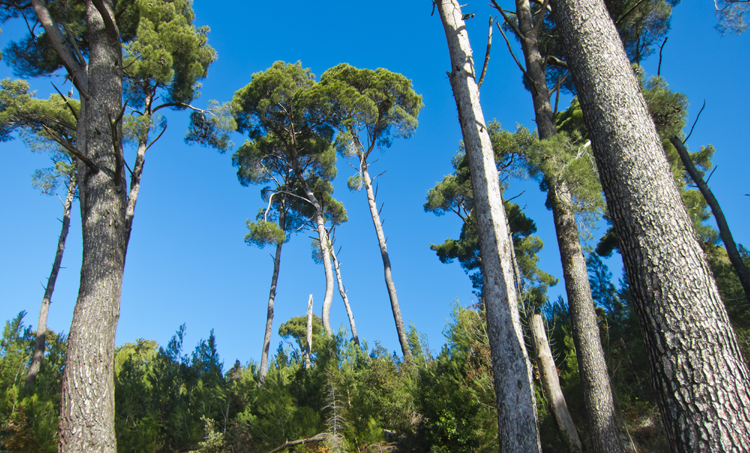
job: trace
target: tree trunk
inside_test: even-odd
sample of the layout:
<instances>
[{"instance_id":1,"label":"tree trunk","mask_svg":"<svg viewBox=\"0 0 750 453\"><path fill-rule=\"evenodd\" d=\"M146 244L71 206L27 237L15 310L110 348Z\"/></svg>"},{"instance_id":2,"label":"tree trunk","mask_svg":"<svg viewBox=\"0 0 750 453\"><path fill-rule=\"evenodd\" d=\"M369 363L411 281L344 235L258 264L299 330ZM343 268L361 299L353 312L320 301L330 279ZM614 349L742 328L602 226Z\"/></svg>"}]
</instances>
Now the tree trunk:
<instances>
[{"instance_id":1,"label":"tree trunk","mask_svg":"<svg viewBox=\"0 0 750 453\"><path fill-rule=\"evenodd\" d=\"M658 394L665 427L672 451L740 452L750 444L750 375L740 353L735 336L674 181L644 99L611 19L601 0L552 0L552 9L562 37L587 126L592 142L601 180L620 245L624 263L648 353L654 386Z\"/></svg>"},{"instance_id":2,"label":"tree trunk","mask_svg":"<svg viewBox=\"0 0 750 453\"><path fill-rule=\"evenodd\" d=\"M580 243L580 236L573 206L573 199L566 182L548 176L549 197L556 231L571 319L573 337L576 348L589 430L593 450L599 452L623 453L624 449L619 433L615 408L605 359L601 343L585 260ZM516 5L519 29L524 36L521 41L526 64L526 74L532 85L532 98L540 141L557 135L545 73L544 61L539 50L538 37L528 0L516 0Z\"/></svg>"},{"instance_id":3,"label":"tree trunk","mask_svg":"<svg viewBox=\"0 0 750 453\"><path fill-rule=\"evenodd\" d=\"M276 251L274 261L274 267L268 301L266 326L263 344L259 374L259 383L263 383L267 373L268 363L268 359L270 344L273 328L274 306L280 263L283 242L276 244ZM284 214L282 210L279 221L280 225L284 223L283 218Z\"/></svg>"},{"instance_id":4,"label":"tree trunk","mask_svg":"<svg viewBox=\"0 0 750 453\"><path fill-rule=\"evenodd\" d=\"M145 162L145 153L148 148L148 130L139 137L136 158L131 176L130 190L128 197L128 202L126 210L126 217L127 239L128 243L131 236L133 221L141 183L141 179ZM151 96L146 96L145 103L146 109L150 109L150 105L152 101Z\"/></svg>"},{"instance_id":5,"label":"tree trunk","mask_svg":"<svg viewBox=\"0 0 750 453\"><path fill-rule=\"evenodd\" d=\"M90 48L88 74L89 80L86 104L86 113L81 122L85 124L86 155L101 169L95 173L88 168L80 175L79 190L83 195L81 199L83 242L83 254L79 292L69 336L67 358L62 384L59 444L59 452L116 452L114 421L114 357L115 335L119 314L126 245L126 187L122 173L122 154L120 124L115 127L117 137L113 137L110 121L115 121L120 114L122 102L122 53L118 31L113 20L105 20L92 2L86 2L86 9ZM114 18L114 8L111 0L96 1L110 17Z\"/></svg>"},{"instance_id":6,"label":"tree trunk","mask_svg":"<svg viewBox=\"0 0 750 453\"><path fill-rule=\"evenodd\" d=\"M311 367L312 337L312 333L313 327L312 320L313 322L313 296L314 295L310 294L308 304L307 316L306 331L306 357L305 368L308 369Z\"/></svg>"},{"instance_id":7,"label":"tree trunk","mask_svg":"<svg viewBox=\"0 0 750 453\"><path fill-rule=\"evenodd\" d=\"M715 217L721 238L724 243L729 259L737 274L743 288L748 303L750 303L750 275L739 253L725 217L719 204L709 187L695 167L688 153L681 140L676 137L669 139L677 150L680 157L687 171L701 192Z\"/></svg>"},{"instance_id":8,"label":"tree trunk","mask_svg":"<svg viewBox=\"0 0 750 453\"><path fill-rule=\"evenodd\" d=\"M531 316L531 328L542 384L558 426L571 452L582 452L582 446L575 425L571 416L559 383L559 378L549 345L542 316L538 313Z\"/></svg>"},{"instance_id":9,"label":"tree trunk","mask_svg":"<svg viewBox=\"0 0 750 453\"><path fill-rule=\"evenodd\" d=\"M392 278L391 269L391 265L387 249L385 236L383 232L382 225L377 208L375 196L372 185L372 181L369 174L367 162L364 157L361 157L361 167L370 211L373 222L375 228L384 267L384 273L385 281L391 304L393 315L402 351L405 358L412 356L400 310L395 285Z\"/></svg>"},{"instance_id":10,"label":"tree trunk","mask_svg":"<svg viewBox=\"0 0 750 453\"><path fill-rule=\"evenodd\" d=\"M340 294L344 303L347 314L349 319L352 332L353 339L356 345L360 347L360 344L357 332L353 315L343 283L340 271L340 268L335 251L334 252L332 248L331 252L331 256L333 260L335 273Z\"/></svg>"},{"instance_id":11,"label":"tree trunk","mask_svg":"<svg viewBox=\"0 0 750 453\"><path fill-rule=\"evenodd\" d=\"M70 176L67 189L67 195L63 205L64 209L64 213L62 223L62 229L58 241L57 249L51 273L48 279L40 311L36 334L35 348L31 364L28 371L25 384L27 389L32 389L35 384L37 375L43 362L46 346L47 319L52 296L55 286L57 277L60 269L70 224L70 218L72 205L77 185L75 171Z\"/></svg>"},{"instance_id":12,"label":"tree trunk","mask_svg":"<svg viewBox=\"0 0 750 453\"><path fill-rule=\"evenodd\" d=\"M497 403L500 450L505 453L521 453L540 452L540 447L531 368L524 341L513 280L511 257L512 247L506 225L506 216L501 197L498 176L490 140L479 101L479 94L475 79L475 70L468 35L459 5L455 0L440 0L436 2L444 28L450 53L451 70L448 74L456 102L465 146L469 160L483 267L483 287Z\"/></svg>"}]
</instances>

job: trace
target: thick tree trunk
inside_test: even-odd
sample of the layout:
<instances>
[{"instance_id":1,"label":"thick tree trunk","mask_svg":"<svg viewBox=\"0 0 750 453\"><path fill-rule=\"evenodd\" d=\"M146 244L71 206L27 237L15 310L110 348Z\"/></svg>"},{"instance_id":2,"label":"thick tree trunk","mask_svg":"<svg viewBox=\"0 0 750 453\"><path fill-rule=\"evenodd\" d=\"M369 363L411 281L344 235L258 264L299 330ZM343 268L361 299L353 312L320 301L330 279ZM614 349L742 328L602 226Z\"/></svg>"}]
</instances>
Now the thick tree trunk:
<instances>
[{"instance_id":1,"label":"thick tree trunk","mask_svg":"<svg viewBox=\"0 0 750 453\"><path fill-rule=\"evenodd\" d=\"M391 265L382 226L372 185L372 181L370 177L366 160L361 157L361 166L370 212L376 232L384 268L384 273L385 281L391 304L392 311L400 343L404 357L411 357L412 355L401 314L400 308L391 272Z\"/></svg>"},{"instance_id":2,"label":"thick tree trunk","mask_svg":"<svg viewBox=\"0 0 750 453\"><path fill-rule=\"evenodd\" d=\"M274 304L278 279L283 242L279 242L276 247L276 251L274 261L274 267L269 295L267 311L267 317L262 352L258 379L261 385L264 381L267 373L270 344L271 338L273 331ZM280 223L284 222L280 219Z\"/></svg>"},{"instance_id":3,"label":"thick tree trunk","mask_svg":"<svg viewBox=\"0 0 750 453\"><path fill-rule=\"evenodd\" d=\"M559 378L549 345L542 316L538 313L531 316L531 328L542 384L548 399L557 424L565 439L571 452L582 452L582 446L575 425L571 416L559 383Z\"/></svg>"},{"instance_id":4,"label":"thick tree trunk","mask_svg":"<svg viewBox=\"0 0 750 453\"><path fill-rule=\"evenodd\" d=\"M26 388L30 389L34 387L37 375L43 362L46 346L47 319L52 296L55 287L56 281L61 265L70 224L71 209L77 185L75 172L70 175L67 191L67 195L63 206L64 208L62 224L62 229L58 241L57 249L51 272L49 276L40 310L39 318L36 333L35 348L31 364L28 371L25 383Z\"/></svg>"},{"instance_id":5,"label":"thick tree trunk","mask_svg":"<svg viewBox=\"0 0 750 453\"><path fill-rule=\"evenodd\" d=\"M479 101L479 94L475 79L475 70L468 35L459 5L455 0L438 0L436 4L444 27L450 53L451 67L449 77L458 109L463 138L470 165L483 268L483 287L497 403L500 450L506 453L521 453L540 452L540 447L531 368L525 345L519 315L511 259L512 247L506 225L506 216L501 197L498 176L490 140Z\"/></svg>"},{"instance_id":6,"label":"thick tree trunk","mask_svg":"<svg viewBox=\"0 0 750 453\"><path fill-rule=\"evenodd\" d=\"M600 0L552 0L552 9L562 37L592 143L605 195L617 234L649 358L654 386L658 394L665 427L672 451L740 452L750 446L750 375L740 353L735 336L674 181L639 86L605 6Z\"/></svg>"},{"instance_id":7,"label":"thick tree trunk","mask_svg":"<svg viewBox=\"0 0 750 453\"><path fill-rule=\"evenodd\" d=\"M313 296L314 295L310 294L308 304L307 316L306 331L306 355L305 368L308 369L311 367L312 337L312 333L313 327L312 320L313 322Z\"/></svg>"},{"instance_id":8,"label":"thick tree trunk","mask_svg":"<svg viewBox=\"0 0 750 453\"><path fill-rule=\"evenodd\" d=\"M349 319L352 332L353 339L356 345L360 347L360 344L352 311L349 302L343 282L340 271L340 267L335 251L331 249L331 257L332 257L338 286L340 294L344 303L347 314Z\"/></svg>"},{"instance_id":9,"label":"thick tree trunk","mask_svg":"<svg viewBox=\"0 0 750 453\"><path fill-rule=\"evenodd\" d=\"M573 199L565 181L561 181L549 176L548 181L550 200L563 270L574 340L578 357L579 372L581 379L592 447L594 451L605 453L624 453L624 447L619 436L616 414L606 363L601 343L585 260L580 243L580 237L573 206ZM539 50L538 37L528 0L516 0L516 5L519 29L524 36L521 41L526 64L527 77L532 85L532 98L540 141L557 135L545 74L544 62Z\"/></svg>"},{"instance_id":10,"label":"thick tree trunk","mask_svg":"<svg viewBox=\"0 0 750 453\"><path fill-rule=\"evenodd\" d=\"M705 181L697 170L681 140L673 136L670 140L677 150L680 157L687 171L701 192L715 217L721 238L724 243L729 259L737 274L746 296L748 303L750 303L750 275L740 255L720 205Z\"/></svg>"},{"instance_id":11,"label":"thick tree trunk","mask_svg":"<svg viewBox=\"0 0 750 453\"><path fill-rule=\"evenodd\" d=\"M89 82L85 115L82 119L86 130L86 155L101 169L96 174L87 168L80 178L83 242L83 255L79 293L69 334L67 358L62 384L59 443L61 452L116 452L114 421L114 350L126 249L126 186L122 177L122 161L119 123L116 128L118 136L113 138L110 122L119 117L122 101L122 53L118 31L113 21L105 21L92 2L87 2L86 9L90 45L89 62ZM111 0L103 0L99 3L110 16L114 18L114 8Z\"/></svg>"}]
</instances>

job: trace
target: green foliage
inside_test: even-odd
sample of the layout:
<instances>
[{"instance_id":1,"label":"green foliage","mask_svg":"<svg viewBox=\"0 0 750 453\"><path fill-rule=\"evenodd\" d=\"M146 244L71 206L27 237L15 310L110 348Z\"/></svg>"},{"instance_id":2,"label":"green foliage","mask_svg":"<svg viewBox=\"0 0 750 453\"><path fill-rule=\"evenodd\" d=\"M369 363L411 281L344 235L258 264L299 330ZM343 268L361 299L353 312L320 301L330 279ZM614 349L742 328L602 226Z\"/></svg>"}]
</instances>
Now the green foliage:
<instances>
[{"instance_id":1,"label":"green foliage","mask_svg":"<svg viewBox=\"0 0 750 453\"><path fill-rule=\"evenodd\" d=\"M245 242L262 248L266 245L272 244L274 245L283 244L287 239L286 233L274 222L260 221L256 223L248 221L247 226L250 231L245 237Z\"/></svg>"}]
</instances>

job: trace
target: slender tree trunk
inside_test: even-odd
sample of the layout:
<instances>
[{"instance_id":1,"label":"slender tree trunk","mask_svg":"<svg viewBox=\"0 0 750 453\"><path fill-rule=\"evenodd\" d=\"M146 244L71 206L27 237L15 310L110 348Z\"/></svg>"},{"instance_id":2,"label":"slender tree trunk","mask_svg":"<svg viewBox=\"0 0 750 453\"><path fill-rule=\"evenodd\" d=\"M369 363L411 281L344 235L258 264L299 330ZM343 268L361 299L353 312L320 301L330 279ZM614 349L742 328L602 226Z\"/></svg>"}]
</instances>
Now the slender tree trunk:
<instances>
[{"instance_id":1,"label":"slender tree trunk","mask_svg":"<svg viewBox=\"0 0 750 453\"><path fill-rule=\"evenodd\" d=\"M142 175L145 163L145 154L148 148L148 132L139 136L136 158L131 176L130 190L128 197L128 202L126 210L126 217L127 239L128 243L131 236L134 216L140 188ZM152 101L151 97L147 96L145 100L145 104L148 109Z\"/></svg>"},{"instance_id":2,"label":"slender tree trunk","mask_svg":"<svg viewBox=\"0 0 750 453\"><path fill-rule=\"evenodd\" d=\"M588 424L593 451L605 453L623 453L624 449L618 430L616 412L594 307L585 260L580 243L580 236L575 216L572 197L566 182L553 177L548 177L549 194L565 282L574 340L578 357L579 372L582 384ZM519 28L523 36L521 40L526 66L526 74L532 85L531 92L540 141L557 135L546 79L544 60L539 50L538 34L528 0L516 0L516 6Z\"/></svg>"},{"instance_id":3,"label":"slender tree trunk","mask_svg":"<svg viewBox=\"0 0 750 453\"><path fill-rule=\"evenodd\" d=\"M739 253L725 217L719 204L709 187L695 167L688 153L681 140L676 137L669 139L677 150L680 157L687 171L701 192L712 211L717 223L721 238L724 243L729 259L737 274L743 288L748 303L750 303L750 275Z\"/></svg>"},{"instance_id":4,"label":"slender tree trunk","mask_svg":"<svg viewBox=\"0 0 750 453\"><path fill-rule=\"evenodd\" d=\"M268 302L266 326L263 344L259 374L259 383L263 383L267 374L268 362L268 358L271 338L273 330L274 304L278 279L283 241L276 244L276 251L274 261L274 268ZM284 218L285 213L281 210L279 222L280 226L284 229Z\"/></svg>"},{"instance_id":5,"label":"slender tree trunk","mask_svg":"<svg viewBox=\"0 0 750 453\"><path fill-rule=\"evenodd\" d=\"M732 452L745 451L750 442L750 375L740 353L735 336L674 181L639 86L610 17L601 0L552 0L552 10L562 37L592 143L609 211L615 227L650 363L654 387L658 394L665 428L673 452L693 451Z\"/></svg>"},{"instance_id":6,"label":"slender tree trunk","mask_svg":"<svg viewBox=\"0 0 750 453\"><path fill-rule=\"evenodd\" d=\"M469 160L483 267L483 287L497 403L500 450L505 453L527 453L540 451L532 371L524 342L513 279L511 256L512 247L506 225L506 216L501 197L497 170L490 140L479 101L479 93L475 79L475 70L468 35L459 5L455 0L438 0L436 4L444 27L450 54L451 70L448 74L456 102L465 146Z\"/></svg>"},{"instance_id":7,"label":"slender tree trunk","mask_svg":"<svg viewBox=\"0 0 750 453\"><path fill-rule=\"evenodd\" d=\"M113 137L110 121L114 121L120 114L122 102L122 52L118 32L114 21L105 21L92 2L86 1L86 10L90 45L89 62L89 80L85 116L81 119L86 126L86 155L101 169L95 174L87 168L80 176L83 243L83 255L79 292L69 336L67 358L62 384L59 444L59 452L116 452L114 421L114 357L115 335L119 314L126 245L126 187L122 173L122 154L120 124L116 126L117 137ZM114 7L111 0L102 0L99 4L114 19Z\"/></svg>"},{"instance_id":8,"label":"slender tree trunk","mask_svg":"<svg viewBox=\"0 0 750 453\"><path fill-rule=\"evenodd\" d=\"M32 389L35 384L37 375L43 362L46 346L47 320L51 299L55 286L57 277L60 269L70 224L71 209L76 189L76 175L74 171L70 176L67 189L67 195L63 206L64 208L62 224L62 229L58 241L57 249L51 273L50 274L41 306L36 334L35 348L31 364L28 371L25 384L27 389Z\"/></svg>"},{"instance_id":9,"label":"slender tree trunk","mask_svg":"<svg viewBox=\"0 0 750 453\"><path fill-rule=\"evenodd\" d=\"M311 367L312 337L312 333L313 327L312 320L313 322L313 296L314 295L310 294L308 304L307 316L306 331L306 355L305 368L308 369Z\"/></svg>"},{"instance_id":10,"label":"slender tree trunk","mask_svg":"<svg viewBox=\"0 0 750 453\"><path fill-rule=\"evenodd\" d=\"M332 248L331 253L331 257L332 257L338 286L340 294L344 303L347 314L349 319L352 332L353 339L357 346L360 346L360 344L357 332L353 315L343 283L340 271L340 266L335 252Z\"/></svg>"},{"instance_id":11,"label":"slender tree trunk","mask_svg":"<svg viewBox=\"0 0 750 453\"><path fill-rule=\"evenodd\" d=\"M582 447L577 430L569 411L559 383L559 378L549 345L542 316L538 313L531 316L531 328L542 384L553 411L554 416L560 430L563 434L571 452L582 452Z\"/></svg>"},{"instance_id":12,"label":"slender tree trunk","mask_svg":"<svg viewBox=\"0 0 750 453\"><path fill-rule=\"evenodd\" d=\"M384 273L385 281L391 304L394 319L396 326L397 332L404 357L412 357L411 351L403 322L396 292L396 288L392 278L390 258L387 250L386 241L378 211L367 163L365 157L360 157L362 173L371 215L376 232L384 268Z\"/></svg>"}]
</instances>

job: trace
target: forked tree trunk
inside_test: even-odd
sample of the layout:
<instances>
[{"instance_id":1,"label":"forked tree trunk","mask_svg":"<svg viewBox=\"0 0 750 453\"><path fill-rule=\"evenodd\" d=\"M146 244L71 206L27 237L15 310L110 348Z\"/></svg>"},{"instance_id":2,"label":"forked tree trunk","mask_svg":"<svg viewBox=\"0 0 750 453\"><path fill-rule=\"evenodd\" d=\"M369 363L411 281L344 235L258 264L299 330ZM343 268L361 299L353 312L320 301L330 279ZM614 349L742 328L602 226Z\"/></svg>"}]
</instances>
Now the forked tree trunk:
<instances>
[{"instance_id":1,"label":"forked tree trunk","mask_svg":"<svg viewBox=\"0 0 750 453\"><path fill-rule=\"evenodd\" d=\"M677 150L680 157L688 173L701 192L715 217L721 238L724 243L729 259L737 274L743 288L748 303L750 303L750 275L739 253L725 217L719 203L691 160L687 150L680 139L673 137L669 140Z\"/></svg>"},{"instance_id":2,"label":"forked tree trunk","mask_svg":"<svg viewBox=\"0 0 750 453\"><path fill-rule=\"evenodd\" d=\"M372 181L369 174L367 163L364 158L360 158L361 162L361 167L370 211L373 222L375 228L384 268L384 273L385 281L391 304L392 311L396 327L399 340L404 357L412 357L412 353L409 344L401 314L395 286L392 278L390 258L387 250L386 241L378 211L375 196L372 185Z\"/></svg>"},{"instance_id":3,"label":"forked tree trunk","mask_svg":"<svg viewBox=\"0 0 750 453\"><path fill-rule=\"evenodd\" d=\"M145 163L145 154L148 149L148 132L139 135L136 158L131 176L131 180L126 211L126 218L127 238L128 244L132 233L132 228L136 206L140 189L142 176ZM146 107L149 108L152 101L151 97L147 96L145 100Z\"/></svg>"},{"instance_id":4,"label":"forked tree trunk","mask_svg":"<svg viewBox=\"0 0 750 453\"><path fill-rule=\"evenodd\" d=\"M602 184L617 235L649 359L654 386L658 396L668 440L673 452L694 451L731 452L745 451L750 442L750 375L740 353L734 333L671 173L644 99L611 19L601 0L552 0L552 10L564 44L586 123L592 142Z\"/></svg>"},{"instance_id":5,"label":"forked tree trunk","mask_svg":"<svg viewBox=\"0 0 750 453\"><path fill-rule=\"evenodd\" d=\"M79 176L80 180L83 244L81 275L78 297L69 334L67 357L62 383L62 394L59 425L59 451L64 452L117 452L114 425L114 354L116 328L119 316L121 291L126 249L126 186L123 176L120 124L116 125L116 138L111 132L111 121L115 121L120 114L122 102L122 53L119 33L113 20L106 21L91 1L86 1L86 18L90 46L87 93L81 96L86 98L86 112L81 122L85 124L85 153L101 170L95 173L88 168ZM115 18L113 0L96 1L111 18Z\"/></svg>"},{"instance_id":6,"label":"forked tree trunk","mask_svg":"<svg viewBox=\"0 0 750 453\"><path fill-rule=\"evenodd\" d=\"M540 451L532 372L524 341L518 309L511 259L512 247L506 225L506 216L501 197L498 176L491 143L479 101L479 92L476 84L474 62L466 28L459 5L455 0L438 0L436 4L444 27L450 54L451 70L448 74L458 109L459 119L470 168L483 268L483 287L497 403L499 444L504 453L527 453Z\"/></svg>"},{"instance_id":7,"label":"forked tree trunk","mask_svg":"<svg viewBox=\"0 0 750 453\"><path fill-rule=\"evenodd\" d=\"M613 397L594 307L585 260L580 242L580 236L575 214L572 196L566 182L551 175L547 179L549 190L549 199L552 210L563 271L572 327L572 332L576 349L589 431L593 451L605 453L623 453L624 449L619 433ZM550 138L557 134L545 73L544 61L539 50L538 34L528 0L516 0L518 26L523 36L521 40L526 66L526 72L532 86L531 92L540 141Z\"/></svg>"},{"instance_id":8,"label":"forked tree trunk","mask_svg":"<svg viewBox=\"0 0 750 453\"><path fill-rule=\"evenodd\" d=\"M270 343L273 330L274 304L279 273L282 248L284 242L279 242L276 246L276 250L274 260L274 266L268 300L266 325L258 379L261 384L264 382L267 372ZM279 225L283 232L285 228L285 212L284 205L282 202L282 207L279 218Z\"/></svg>"},{"instance_id":9,"label":"forked tree trunk","mask_svg":"<svg viewBox=\"0 0 750 453\"><path fill-rule=\"evenodd\" d=\"M339 291L345 306L346 311L350 322L353 340L358 347L360 345L353 315L342 279L340 271L340 266L335 252L332 248L331 253L331 257L333 261Z\"/></svg>"},{"instance_id":10,"label":"forked tree trunk","mask_svg":"<svg viewBox=\"0 0 750 453\"><path fill-rule=\"evenodd\" d=\"M308 369L311 367L312 338L313 323L313 296L314 295L310 294L308 304L307 316L306 331L306 355L305 368Z\"/></svg>"},{"instance_id":11,"label":"forked tree trunk","mask_svg":"<svg viewBox=\"0 0 750 453\"><path fill-rule=\"evenodd\" d=\"M41 306L37 328L34 352L31 364L28 371L25 383L27 389L31 389L34 387L38 373L44 358L46 347L47 319L52 296L61 265L70 224L71 209L76 189L76 175L74 171L70 176L67 189L67 195L63 206L64 208L62 224L62 229L58 241L57 249L51 273L50 274Z\"/></svg>"},{"instance_id":12,"label":"forked tree trunk","mask_svg":"<svg viewBox=\"0 0 750 453\"><path fill-rule=\"evenodd\" d=\"M547 337L543 319L539 313L531 316L531 328L536 354L536 358L540 373L541 381L559 429L562 433L571 452L582 452L582 445L576 428L571 416L559 383L559 378Z\"/></svg>"}]
</instances>

